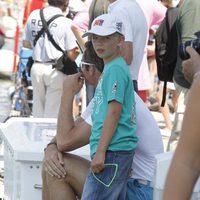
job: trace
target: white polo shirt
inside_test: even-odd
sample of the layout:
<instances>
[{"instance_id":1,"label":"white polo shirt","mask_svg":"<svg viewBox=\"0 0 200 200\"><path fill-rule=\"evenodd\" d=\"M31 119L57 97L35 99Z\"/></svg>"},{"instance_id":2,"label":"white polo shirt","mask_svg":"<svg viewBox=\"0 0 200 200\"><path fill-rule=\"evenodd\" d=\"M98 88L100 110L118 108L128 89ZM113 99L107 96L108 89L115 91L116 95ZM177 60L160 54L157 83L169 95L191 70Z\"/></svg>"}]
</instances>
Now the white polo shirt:
<instances>
[{"instance_id":1,"label":"white polo shirt","mask_svg":"<svg viewBox=\"0 0 200 200\"><path fill-rule=\"evenodd\" d=\"M164 152L163 144L161 135L160 130L153 116L149 110L144 103L136 93L135 92L136 110L136 120L137 126L136 135L138 136L139 140L137 147L136 147L133 161L132 166L133 173L132 174L132 178L146 180L151 181L153 180L156 164L155 155ZM92 110L92 100L86 109L82 114L81 116L85 121L85 122L92 126L91 114Z\"/></svg>"},{"instance_id":2,"label":"white polo shirt","mask_svg":"<svg viewBox=\"0 0 200 200\"><path fill-rule=\"evenodd\" d=\"M75 36L71 30L71 20L67 18L63 15L63 17L59 17L54 20L49 26L49 30L51 34L52 34L55 41L63 50L70 50L76 47L77 47ZM44 37L42 36L39 38L34 48L33 49L33 59L39 61L44 61L42 62L59 59L58 58L62 55L62 52L58 51L52 44L49 40L46 34L44 34ZM38 31L42 28L42 23L39 12L41 10L34 10L30 15L27 22L25 29L25 33L24 40L30 41L33 47L33 43L35 36L36 36ZM57 14L62 14L62 13L61 9L53 6L47 6L44 10L44 17L47 22L51 17L52 17Z\"/></svg>"},{"instance_id":3,"label":"white polo shirt","mask_svg":"<svg viewBox=\"0 0 200 200\"><path fill-rule=\"evenodd\" d=\"M130 67L130 69L132 80L138 80L138 77L139 69L141 65L143 57L147 36L148 30L147 23L146 19L142 10L138 4L135 0L116 0L116 1L110 4L108 8L108 13L110 13L114 14L119 17L122 21L124 26L125 32L125 41L128 41L133 43L133 58L132 62L129 67Z\"/></svg>"}]
</instances>

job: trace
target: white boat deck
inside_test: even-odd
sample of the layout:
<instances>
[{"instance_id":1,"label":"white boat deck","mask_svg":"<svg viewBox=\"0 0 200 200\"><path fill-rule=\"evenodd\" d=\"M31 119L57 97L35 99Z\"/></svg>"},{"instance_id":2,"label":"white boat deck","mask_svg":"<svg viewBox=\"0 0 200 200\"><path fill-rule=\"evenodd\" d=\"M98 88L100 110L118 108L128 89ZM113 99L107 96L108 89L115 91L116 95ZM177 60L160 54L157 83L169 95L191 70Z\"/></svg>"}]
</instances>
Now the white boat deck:
<instances>
[{"instance_id":1,"label":"white boat deck","mask_svg":"<svg viewBox=\"0 0 200 200\"><path fill-rule=\"evenodd\" d=\"M161 114L159 112L152 112L160 127L163 127L163 122L164 124ZM0 178L0 200L1 200L1 197L3 200L4 192L4 188L3 179ZM4 164L2 160L3 156L3 148L1 148L0 161L0 173L3 172L4 166ZM169 135L165 135L167 134L163 132L162 138L163 138L164 147L166 148L169 137ZM162 134L162 130L161 128L161 132Z\"/></svg>"}]
</instances>

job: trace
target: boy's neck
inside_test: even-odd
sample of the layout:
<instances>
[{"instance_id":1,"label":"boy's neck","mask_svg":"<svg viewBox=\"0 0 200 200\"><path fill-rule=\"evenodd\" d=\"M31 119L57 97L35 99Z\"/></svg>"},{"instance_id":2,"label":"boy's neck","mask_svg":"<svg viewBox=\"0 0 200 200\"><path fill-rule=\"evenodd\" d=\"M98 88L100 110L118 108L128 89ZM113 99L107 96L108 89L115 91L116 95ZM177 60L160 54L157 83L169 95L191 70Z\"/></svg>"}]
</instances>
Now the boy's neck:
<instances>
[{"instance_id":1,"label":"boy's neck","mask_svg":"<svg viewBox=\"0 0 200 200\"><path fill-rule=\"evenodd\" d=\"M108 58L103 58L104 64L106 64L115 59L116 58L120 57L120 53L118 52L117 52L111 56L107 57Z\"/></svg>"}]
</instances>

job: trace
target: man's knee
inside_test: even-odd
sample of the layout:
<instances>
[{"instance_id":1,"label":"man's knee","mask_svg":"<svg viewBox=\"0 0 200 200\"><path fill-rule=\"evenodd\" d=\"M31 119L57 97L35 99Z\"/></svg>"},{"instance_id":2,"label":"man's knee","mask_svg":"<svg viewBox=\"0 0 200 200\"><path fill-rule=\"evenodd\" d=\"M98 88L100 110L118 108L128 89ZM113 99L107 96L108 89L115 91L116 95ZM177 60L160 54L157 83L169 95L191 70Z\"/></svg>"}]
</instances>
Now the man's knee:
<instances>
[{"instance_id":1,"label":"man's knee","mask_svg":"<svg viewBox=\"0 0 200 200\"><path fill-rule=\"evenodd\" d=\"M79 156L67 153L65 154L64 155L64 163L65 169L67 173L65 178L65 182L66 180L69 184L72 180L73 181L79 177L81 180L81 177L86 177L88 170L90 166L90 162L87 160Z\"/></svg>"},{"instance_id":2,"label":"man's knee","mask_svg":"<svg viewBox=\"0 0 200 200\"><path fill-rule=\"evenodd\" d=\"M73 190L74 191L76 195L80 197L82 193L84 183L90 166L90 161L87 160L79 156L70 154L69 153L65 153L64 155L63 153L64 166L65 170L67 173L65 177L65 178L60 179L54 176L51 176L48 172L43 162L42 172L43 186L43 193L51 193L51 191L57 191L60 189L57 187L70 189L68 191L72 188L71 191Z\"/></svg>"}]
</instances>

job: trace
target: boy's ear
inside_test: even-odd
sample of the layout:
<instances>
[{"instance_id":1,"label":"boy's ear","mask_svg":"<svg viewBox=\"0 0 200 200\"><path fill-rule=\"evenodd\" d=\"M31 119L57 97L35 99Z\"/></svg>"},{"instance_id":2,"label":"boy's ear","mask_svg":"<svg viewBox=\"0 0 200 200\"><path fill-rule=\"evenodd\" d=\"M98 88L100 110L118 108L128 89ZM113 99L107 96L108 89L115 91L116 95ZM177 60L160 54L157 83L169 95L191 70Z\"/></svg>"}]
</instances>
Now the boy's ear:
<instances>
[{"instance_id":1,"label":"boy's ear","mask_svg":"<svg viewBox=\"0 0 200 200\"><path fill-rule=\"evenodd\" d=\"M123 44L125 40L124 36L119 36L118 39L118 45L119 47Z\"/></svg>"}]
</instances>

